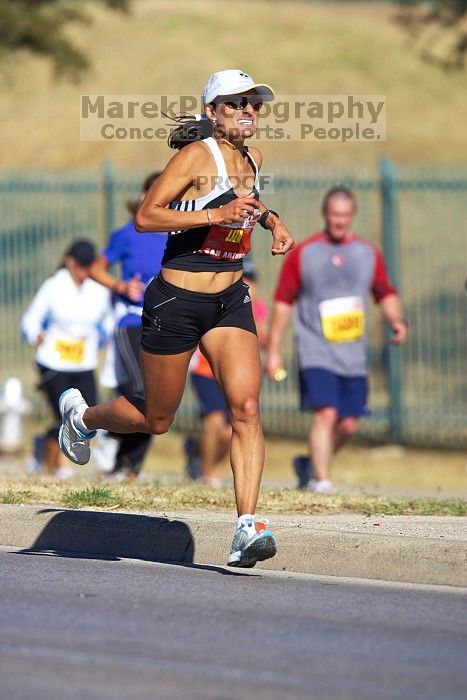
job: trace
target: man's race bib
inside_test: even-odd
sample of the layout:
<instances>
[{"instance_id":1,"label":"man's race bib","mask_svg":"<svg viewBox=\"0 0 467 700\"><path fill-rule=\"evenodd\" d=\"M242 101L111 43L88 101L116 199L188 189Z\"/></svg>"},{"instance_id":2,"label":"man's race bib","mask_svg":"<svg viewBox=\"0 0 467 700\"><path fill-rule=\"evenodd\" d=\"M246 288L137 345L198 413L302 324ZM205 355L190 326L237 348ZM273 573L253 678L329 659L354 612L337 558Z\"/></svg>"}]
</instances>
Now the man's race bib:
<instances>
[{"instance_id":1,"label":"man's race bib","mask_svg":"<svg viewBox=\"0 0 467 700\"><path fill-rule=\"evenodd\" d=\"M214 224L210 228L199 251L202 253L218 259L225 260L236 261L244 258L251 248L251 233L260 215L259 209L242 222L225 225Z\"/></svg>"},{"instance_id":2,"label":"man's race bib","mask_svg":"<svg viewBox=\"0 0 467 700\"><path fill-rule=\"evenodd\" d=\"M62 361L79 365L83 364L85 351L85 340L72 341L61 339L57 339L55 342L55 349Z\"/></svg>"},{"instance_id":3,"label":"man's race bib","mask_svg":"<svg viewBox=\"0 0 467 700\"><path fill-rule=\"evenodd\" d=\"M361 339L365 331L365 320L363 300L359 297L342 297L324 301L319 304L319 309L323 334L324 338L329 342L336 343L354 342Z\"/></svg>"}]
</instances>

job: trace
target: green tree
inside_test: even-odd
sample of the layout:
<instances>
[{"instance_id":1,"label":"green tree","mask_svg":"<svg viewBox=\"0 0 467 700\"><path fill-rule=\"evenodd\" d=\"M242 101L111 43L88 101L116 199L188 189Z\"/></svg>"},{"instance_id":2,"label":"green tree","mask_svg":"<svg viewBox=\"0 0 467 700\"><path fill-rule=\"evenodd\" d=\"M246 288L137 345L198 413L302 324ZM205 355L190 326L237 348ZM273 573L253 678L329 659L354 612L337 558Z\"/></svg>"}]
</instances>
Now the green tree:
<instances>
[{"instance_id":1,"label":"green tree","mask_svg":"<svg viewBox=\"0 0 467 700\"><path fill-rule=\"evenodd\" d=\"M467 0L396 0L399 6L398 21L405 26L414 44L416 49L425 60L435 62L448 69L464 67L467 50Z\"/></svg>"},{"instance_id":2,"label":"green tree","mask_svg":"<svg viewBox=\"0 0 467 700\"><path fill-rule=\"evenodd\" d=\"M87 0L0 0L0 61L9 60L17 51L28 50L35 54L45 56L51 60L57 77L65 77L72 80L78 80L89 67L90 63L88 57L66 36L66 27L71 23L89 24L91 20L86 10ZM131 0L97 0L110 9L129 13Z\"/></svg>"}]
</instances>

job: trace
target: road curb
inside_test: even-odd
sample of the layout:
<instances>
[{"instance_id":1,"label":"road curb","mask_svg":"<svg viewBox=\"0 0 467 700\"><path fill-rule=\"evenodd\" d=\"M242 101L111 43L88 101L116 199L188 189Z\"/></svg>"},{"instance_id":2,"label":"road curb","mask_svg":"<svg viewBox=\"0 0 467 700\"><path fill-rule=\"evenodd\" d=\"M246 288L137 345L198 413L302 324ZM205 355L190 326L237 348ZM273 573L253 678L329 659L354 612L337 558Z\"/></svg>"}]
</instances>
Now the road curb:
<instances>
[{"instance_id":1,"label":"road curb","mask_svg":"<svg viewBox=\"0 0 467 700\"><path fill-rule=\"evenodd\" d=\"M278 555L256 567L302 573L365 578L402 582L457 586L467 586L467 541L461 537L465 518L437 518L435 527L427 528L428 536L401 535L390 532L357 531L363 527L356 516L336 520L336 516L323 517L309 516L276 516L274 520L274 532L278 541ZM224 514L197 512L157 515L85 510L73 510L48 507L1 505L0 510L0 545L31 550L59 551L118 558L133 558L151 561L224 565L233 532L233 518ZM444 538L442 525L449 523L454 531L448 538ZM387 515L385 522L392 522Z\"/></svg>"}]
</instances>

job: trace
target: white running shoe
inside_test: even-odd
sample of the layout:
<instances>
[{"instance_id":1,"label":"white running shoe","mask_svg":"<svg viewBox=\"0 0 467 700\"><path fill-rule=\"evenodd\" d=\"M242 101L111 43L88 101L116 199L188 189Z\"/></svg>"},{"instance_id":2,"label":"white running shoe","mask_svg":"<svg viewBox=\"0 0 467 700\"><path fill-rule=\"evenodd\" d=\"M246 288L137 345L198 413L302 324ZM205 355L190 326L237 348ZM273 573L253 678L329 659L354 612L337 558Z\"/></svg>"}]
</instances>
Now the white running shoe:
<instances>
[{"instance_id":1,"label":"white running shoe","mask_svg":"<svg viewBox=\"0 0 467 700\"><path fill-rule=\"evenodd\" d=\"M231 550L228 560L228 565L234 567L251 568L259 561L265 560L274 556L277 551L277 541L268 528L269 523L267 519L255 521L254 528L243 525L237 531L233 539Z\"/></svg>"},{"instance_id":2,"label":"white running shoe","mask_svg":"<svg viewBox=\"0 0 467 700\"><path fill-rule=\"evenodd\" d=\"M62 424L59 431L59 445L61 450L66 457L76 464L83 465L89 461L90 457L90 447L89 442L96 434L96 430L85 434L75 427L72 419L79 413L83 413L88 406L79 390L75 388L71 388L62 393L59 400L59 407L62 418Z\"/></svg>"},{"instance_id":3,"label":"white running shoe","mask_svg":"<svg viewBox=\"0 0 467 700\"><path fill-rule=\"evenodd\" d=\"M309 490L315 493L324 494L334 494L334 488L332 482L328 480L323 480L319 481L315 479L312 479L308 486Z\"/></svg>"},{"instance_id":4,"label":"white running shoe","mask_svg":"<svg viewBox=\"0 0 467 700\"><path fill-rule=\"evenodd\" d=\"M72 478L76 475L75 471L72 467L67 465L63 465L52 475L59 480L68 480Z\"/></svg>"},{"instance_id":5,"label":"white running shoe","mask_svg":"<svg viewBox=\"0 0 467 700\"><path fill-rule=\"evenodd\" d=\"M122 440L104 430L97 430L97 436L92 455L94 464L99 470L109 475L115 467L117 454Z\"/></svg>"}]
</instances>

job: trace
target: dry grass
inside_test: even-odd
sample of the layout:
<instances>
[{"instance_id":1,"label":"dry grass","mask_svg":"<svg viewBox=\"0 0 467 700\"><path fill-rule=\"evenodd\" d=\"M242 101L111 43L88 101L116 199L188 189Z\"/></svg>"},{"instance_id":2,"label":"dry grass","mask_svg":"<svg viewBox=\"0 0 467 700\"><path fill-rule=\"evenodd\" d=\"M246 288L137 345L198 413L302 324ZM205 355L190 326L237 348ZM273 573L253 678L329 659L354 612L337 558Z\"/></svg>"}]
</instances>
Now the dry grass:
<instances>
[{"instance_id":1,"label":"dry grass","mask_svg":"<svg viewBox=\"0 0 467 700\"><path fill-rule=\"evenodd\" d=\"M400 515L467 515L465 454L452 451L409 450L398 446L374 447L351 445L338 454L334 464L332 478L343 491L331 496L322 496L295 490L295 477L290 466L293 456L304 451L304 441L266 439L266 465L258 511L272 513L330 514L345 513ZM158 511L205 509L216 511L233 511L235 506L230 471L225 471L225 488L215 491L184 480L183 436L173 430L154 441L139 482L131 484L110 484L90 465L80 468L76 478L63 483L50 477L27 474L23 457L3 459L0 465L0 503L50 505L57 505L75 508L96 508L138 511Z\"/></svg>"},{"instance_id":2,"label":"dry grass","mask_svg":"<svg viewBox=\"0 0 467 700\"><path fill-rule=\"evenodd\" d=\"M99 484L82 482L64 484L51 481L46 477L31 479L3 479L0 485L0 503L15 504L59 505L74 508L102 508L106 510L145 511L169 511L203 509L218 511L233 510L235 505L232 489L212 490L192 484L163 485L156 483L136 486ZM326 496L286 489L263 491L259 504L259 510L270 513L321 514L353 513L366 514L460 516L467 515L467 503L459 499L401 499L355 495L338 495Z\"/></svg>"},{"instance_id":3,"label":"dry grass","mask_svg":"<svg viewBox=\"0 0 467 700\"><path fill-rule=\"evenodd\" d=\"M186 4L165 0L134 0L134 14L128 18L97 7L91 8L95 21L90 27L75 27L71 34L92 59L93 68L80 85L54 84L46 60L18 55L3 74L0 102L2 129L0 136L1 165L8 167L97 167L105 157L124 167L152 168L167 159L168 151L164 142L139 144L83 143L79 142L78 107L80 94L188 94L201 91L204 80L213 71L239 64L259 79L272 83L278 94L386 94L388 101L388 141L375 144L303 143L262 143L267 163L374 163L383 152L400 162L465 163L467 153L463 120L455 117L464 111L465 73L447 72L421 61L409 47L402 29L393 20L394 8L385 4L274 2L259 1L193 0ZM235 30L239 17L248 17L241 29L242 59L239 53Z\"/></svg>"}]
</instances>

